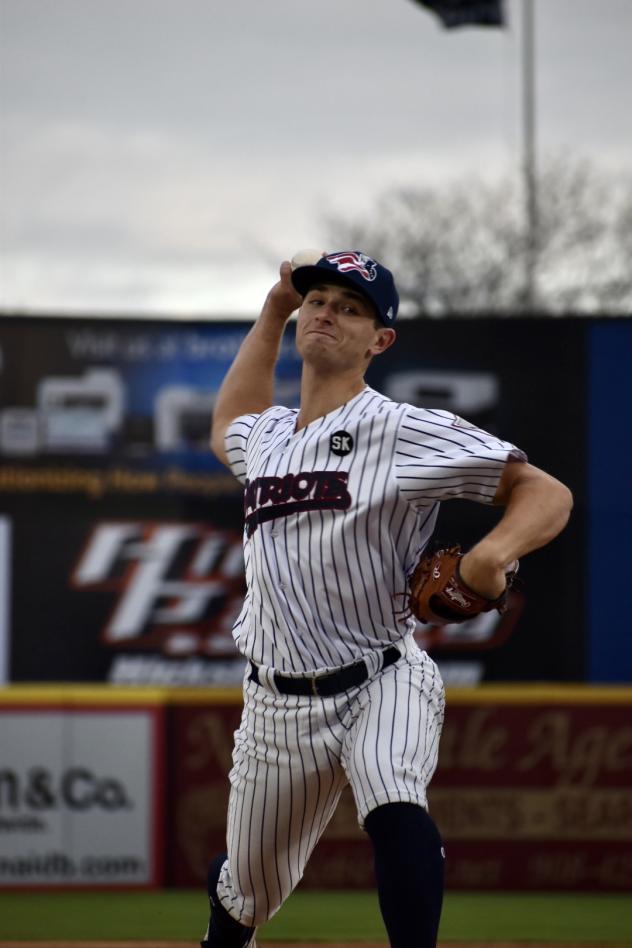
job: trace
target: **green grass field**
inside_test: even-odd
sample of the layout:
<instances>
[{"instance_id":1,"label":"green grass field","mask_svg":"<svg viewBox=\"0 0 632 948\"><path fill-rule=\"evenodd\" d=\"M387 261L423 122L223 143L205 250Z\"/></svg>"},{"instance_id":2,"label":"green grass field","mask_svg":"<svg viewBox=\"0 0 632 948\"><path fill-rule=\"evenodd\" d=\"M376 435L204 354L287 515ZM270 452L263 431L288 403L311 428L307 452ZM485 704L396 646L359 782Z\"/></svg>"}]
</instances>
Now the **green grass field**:
<instances>
[{"instance_id":1,"label":"green grass field","mask_svg":"<svg viewBox=\"0 0 632 948\"><path fill-rule=\"evenodd\" d=\"M197 942L206 923L206 899L201 892L170 890L162 892L132 893L0 893L0 940L174 940ZM447 893L440 935L441 941L539 941L575 943L608 942L632 946L632 900L628 895L502 894ZM260 930L260 941L386 941L374 892L329 892L297 891L276 916Z\"/></svg>"}]
</instances>

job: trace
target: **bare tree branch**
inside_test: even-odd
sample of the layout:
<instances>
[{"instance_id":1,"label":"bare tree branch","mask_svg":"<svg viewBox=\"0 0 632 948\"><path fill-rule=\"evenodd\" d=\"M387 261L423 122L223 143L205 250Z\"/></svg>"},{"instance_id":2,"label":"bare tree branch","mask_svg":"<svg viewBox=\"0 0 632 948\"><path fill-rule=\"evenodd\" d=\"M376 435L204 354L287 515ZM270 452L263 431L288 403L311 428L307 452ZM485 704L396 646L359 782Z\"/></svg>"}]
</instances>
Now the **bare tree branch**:
<instances>
[{"instance_id":1,"label":"bare tree branch","mask_svg":"<svg viewBox=\"0 0 632 948\"><path fill-rule=\"evenodd\" d=\"M350 222L330 216L325 225L333 245L360 248L384 261L397 272L402 298L410 311L434 316L524 313L524 256L527 244L523 216L523 207L519 176L507 175L494 185L471 178L437 190L430 188L402 188L383 193L365 219ZM632 312L632 179L607 178L586 162L560 156L544 162L538 178L538 221L536 283L538 313L605 313L614 315Z\"/></svg>"}]
</instances>

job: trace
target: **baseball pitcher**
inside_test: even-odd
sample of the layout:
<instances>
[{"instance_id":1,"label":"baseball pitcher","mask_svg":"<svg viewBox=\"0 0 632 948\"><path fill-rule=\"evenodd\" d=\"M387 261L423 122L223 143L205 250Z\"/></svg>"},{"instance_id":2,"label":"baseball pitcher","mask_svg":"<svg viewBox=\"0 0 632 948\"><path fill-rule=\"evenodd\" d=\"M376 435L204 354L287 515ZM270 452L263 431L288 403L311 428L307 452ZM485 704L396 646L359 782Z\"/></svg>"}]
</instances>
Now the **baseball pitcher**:
<instances>
[{"instance_id":1,"label":"baseball pitcher","mask_svg":"<svg viewBox=\"0 0 632 948\"><path fill-rule=\"evenodd\" d=\"M247 595L233 631L237 647L246 659L243 718L235 735L227 824L227 852L212 861L207 882L212 912L202 948L238 948L255 944L255 929L275 913L297 885L346 785L352 789L359 823L372 843L379 905L393 948L430 948L436 944L442 902L444 853L439 833L428 812L427 788L436 766L444 709L444 688L435 662L414 643L415 614L425 621L459 622L485 609L501 609L519 558L552 540L565 526L573 502L566 486L530 463L518 448L448 412L393 402L364 383L368 363L394 344L399 298L391 272L361 251L344 251L281 263L280 275L222 384L213 414L212 449L244 485L244 541ZM461 498L504 507L501 521L466 553L455 547L424 557L442 500ZM296 346L303 361L299 410L273 405L273 376L285 323L297 308ZM402 592L408 589L409 609L402 609Z\"/></svg>"}]
</instances>

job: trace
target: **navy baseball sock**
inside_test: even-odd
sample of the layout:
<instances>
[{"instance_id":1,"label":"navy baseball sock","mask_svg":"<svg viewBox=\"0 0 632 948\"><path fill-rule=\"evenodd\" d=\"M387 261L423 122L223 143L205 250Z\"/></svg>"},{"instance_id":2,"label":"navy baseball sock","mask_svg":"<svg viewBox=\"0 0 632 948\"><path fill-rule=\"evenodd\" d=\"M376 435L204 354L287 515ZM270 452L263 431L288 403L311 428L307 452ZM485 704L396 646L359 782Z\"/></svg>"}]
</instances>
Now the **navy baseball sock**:
<instances>
[{"instance_id":1,"label":"navy baseball sock","mask_svg":"<svg viewBox=\"0 0 632 948\"><path fill-rule=\"evenodd\" d=\"M443 899L444 857L441 838L433 821L423 807L409 803L390 803L378 807L369 813L365 821L365 828L373 844L376 876L380 908L392 948L435 948Z\"/></svg>"},{"instance_id":2,"label":"navy baseball sock","mask_svg":"<svg viewBox=\"0 0 632 948\"><path fill-rule=\"evenodd\" d=\"M211 907L211 913L208 928L204 939L200 944L202 948L247 948L255 931L255 927L247 927L242 925L230 916L217 897L217 885L220 873L227 856L223 854L215 859L209 866L207 882L207 886Z\"/></svg>"}]
</instances>

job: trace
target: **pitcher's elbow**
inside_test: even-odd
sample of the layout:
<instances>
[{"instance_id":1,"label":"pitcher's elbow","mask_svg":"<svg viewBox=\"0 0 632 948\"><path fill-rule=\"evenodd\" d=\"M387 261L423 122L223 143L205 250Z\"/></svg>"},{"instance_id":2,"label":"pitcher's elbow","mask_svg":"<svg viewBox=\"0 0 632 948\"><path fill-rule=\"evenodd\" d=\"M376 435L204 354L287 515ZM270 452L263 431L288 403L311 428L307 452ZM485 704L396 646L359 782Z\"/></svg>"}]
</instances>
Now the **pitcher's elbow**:
<instances>
[{"instance_id":1,"label":"pitcher's elbow","mask_svg":"<svg viewBox=\"0 0 632 948\"><path fill-rule=\"evenodd\" d=\"M574 503L574 499L572 491L565 485L558 481L558 486L559 499L558 506L559 532L565 528L570 518Z\"/></svg>"},{"instance_id":2,"label":"pitcher's elbow","mask_svg":"<svg viewBox=\"0 0 632 948\"><path fill-rule=\"evenodd\" d=\"M563 505L565 508L567 514L569 517L574 505L574 499L572 491L567 486L562 484L563 492Z\"/></svg>"},{"instance_id":3,"label":"pitcher's elbow","mask_svg":"<svg viewBox=\"0 0 632 948\"><path fill-rule=\"evenodd\" d=\"M225 434L225 427L217 419L213 418L209 442L211 451L220 462L228 466L228 462L226 452L224 440Z\"/></svg>"}]
</instances>

